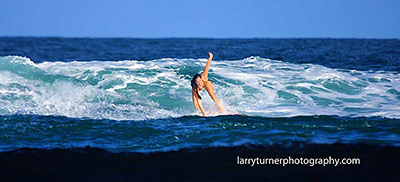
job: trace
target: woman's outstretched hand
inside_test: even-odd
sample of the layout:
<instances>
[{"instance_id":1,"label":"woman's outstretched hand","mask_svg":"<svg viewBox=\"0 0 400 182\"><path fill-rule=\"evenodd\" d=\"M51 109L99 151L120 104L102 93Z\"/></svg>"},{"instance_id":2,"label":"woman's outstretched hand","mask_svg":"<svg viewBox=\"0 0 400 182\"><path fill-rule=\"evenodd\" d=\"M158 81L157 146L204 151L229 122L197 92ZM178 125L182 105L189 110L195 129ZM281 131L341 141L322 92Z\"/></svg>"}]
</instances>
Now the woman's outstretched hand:
<instances>
[{"instance_id":1,"label":"woman's outstretched hand","mask_svg":"<svg viewBox=\"0 0 400 182\"><path fill-rule=\"evenodd\" d=\"M209 52L208 53L210 58L214 57L213 56L213 53Z\"/></svg>"}]
</instances>

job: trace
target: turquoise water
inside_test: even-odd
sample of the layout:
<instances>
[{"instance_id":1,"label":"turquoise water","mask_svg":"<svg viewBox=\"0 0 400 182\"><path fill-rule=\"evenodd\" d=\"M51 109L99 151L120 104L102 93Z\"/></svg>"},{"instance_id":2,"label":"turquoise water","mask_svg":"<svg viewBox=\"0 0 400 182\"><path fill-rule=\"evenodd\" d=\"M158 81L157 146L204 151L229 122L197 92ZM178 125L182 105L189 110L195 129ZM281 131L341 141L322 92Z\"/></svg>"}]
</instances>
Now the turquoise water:
<instances>
[{"instance_id":1,"label":"turquoise water","mask_svg":"<svg viewBox=\"0 0 400 182\"><path fill-rule=\"evenodd\" d=\"M63 116L76 118L85 117L94 119L137 120L156 119L194 115L199 115L192 105L190 79L196 73L200 73L204 67L207 59L175 59L169 58L146 61L127 60L119 61L55 62L35 63L28 58L16 56L0 57L0 106L0 115L25 114ZM400 73L388 71L363 71L328 68L320 65L308 64L297 64L257 57L249 57L241 60L214 60L209 75L214 85L216 94L227 111L233 113L237 112L250 116L275 117L284 117L322 115L330 115L358 117L373 117L400 118ZM208 95L203 92L206 115L215 116L219 114L217 109Z\"/></svg>"},{"instance_id":2,"label":"turquoise water","mask_svg":"<svg viewBox=\"0 0 400 182\"><path fill-rule=\"evenodd\" d=\"M230 146L248 143L261 144L283 143L293 141L303 141L313 143L332 143L336 142L353 143L363 142L377 144L398 146L400 142L399 120L400 116L400 74L392 71L361 71L349 69L328 68L317 64L298 64L252 56L243 59L231 60L213 60L209 76L214 85L216 94L227 111L233 113L242 113L242 116L222 116L205 91L203 94L205 111L210 117L202 118L192 105L190 81L193 74L201 72L207 59L189 59L167 58L144 61L133 60L101 61L44 62L36 63L28 58L17 56L2 56L0 62L0 150L10 150L23 147L43 148L92 146L114 151L163 151L198 146Z\"/></svg>"},{"instance_id":3,"label":"turquoise water","mask_svg":"<svg viewBox=\"0 0 400 182\"><path fill-rule=\"evenodd\" d=\"M250 143L265 145L303 141L309 143L362 143L399 146L400 98L400 40L394 39L189 39L71 38L45 37L0 37L0 152L24 147L39 148L65 148L91 146L113 151L166 151L199 146L232 146ZM202 118L192 105L190 81L193 75L201 72L205 65L208 50L215 54L208 77L213 82L216 94L225 109L230 113L242 113L242 116L222 116L206 92L202 92L204 108L209 117Z\"/></svg>"}]
</instances>

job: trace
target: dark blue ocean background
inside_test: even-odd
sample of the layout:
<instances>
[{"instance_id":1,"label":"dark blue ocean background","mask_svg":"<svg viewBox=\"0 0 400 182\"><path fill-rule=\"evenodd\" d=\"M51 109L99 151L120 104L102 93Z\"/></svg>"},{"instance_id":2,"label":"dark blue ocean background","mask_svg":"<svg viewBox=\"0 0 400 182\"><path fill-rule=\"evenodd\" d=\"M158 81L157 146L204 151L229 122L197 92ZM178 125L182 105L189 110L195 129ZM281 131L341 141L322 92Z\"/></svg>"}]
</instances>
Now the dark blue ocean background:
<instances>
[{"instance_id":1,"label":"dark blue ocean background","mask_svg":"<svg viewBox=\"0 0 400 182\"><path fill-rule=\"evenodd\" d=\"M181 38L151 39L117 38L0 37L0 152L26 147L37 148L65 148L91 146L117 152L124 151L169 151L183 148L217 146L235 146L249 143L267 145L300 141L310 143L364 143L381 145L400 146L400 40L396 39L227 39ZM215 55L211 65L210 76L219 97L227 111L244 115L219 115L207 93L203 93L205 107L209 117L201 117L195 110L191 102L190 78L203 70L209 50Z\"/></svg>"}]
</instances>

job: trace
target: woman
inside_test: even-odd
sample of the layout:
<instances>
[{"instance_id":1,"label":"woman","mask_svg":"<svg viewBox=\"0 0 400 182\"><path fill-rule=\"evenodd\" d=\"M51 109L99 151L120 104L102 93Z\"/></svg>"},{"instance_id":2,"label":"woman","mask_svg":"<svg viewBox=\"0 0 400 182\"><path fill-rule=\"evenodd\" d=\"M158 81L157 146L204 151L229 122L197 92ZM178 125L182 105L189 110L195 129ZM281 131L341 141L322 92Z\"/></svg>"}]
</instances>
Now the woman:
<instances>
[{"instance_id":1,"label":"woman","mask_svg":"<svg viewBox=\"0 0 400 182\"><path fill-rule=\"evenodd\" d=\"M192 95L193 103L196 109L197 110L201 112L203 116L206 116L202 103L201 92L204 87L206 90L209 94L211 98L219 109L221 113L225 113L218 99L215 94L213 86L211 81L208 80L208 73L210 64L213 57L213 53L209 52L209 57L207 62L203 73L194 75L193 79L191 81L192 91Z\"/></svg>"}]
</instances>

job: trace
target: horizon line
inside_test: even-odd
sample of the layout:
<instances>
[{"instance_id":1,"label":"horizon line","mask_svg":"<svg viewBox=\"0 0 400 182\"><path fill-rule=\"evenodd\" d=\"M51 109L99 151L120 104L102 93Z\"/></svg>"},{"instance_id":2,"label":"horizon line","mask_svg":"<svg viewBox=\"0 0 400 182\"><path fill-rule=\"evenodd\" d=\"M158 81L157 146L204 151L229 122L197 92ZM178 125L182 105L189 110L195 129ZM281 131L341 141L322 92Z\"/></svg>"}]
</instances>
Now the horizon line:
<instances>
[{"instance_id":1,"label":"horizon line","mask_svg":"<svg viewBox=\"0 0 400 182\"><path fill-rule=\"evenodd\" d=\"M168 37L169 36L163 37L146 37L114 36L61 36L24 36L14 35L10 36L6 35L0 35L0 38L55 38L76 39L382 39L389 40L394 39L399 40L400 38L392 37L394 38L390 38L368 37L317 37L319 36L313 37L199 37L176 37L172 36Z\"/></svg>"}]
</instances>

